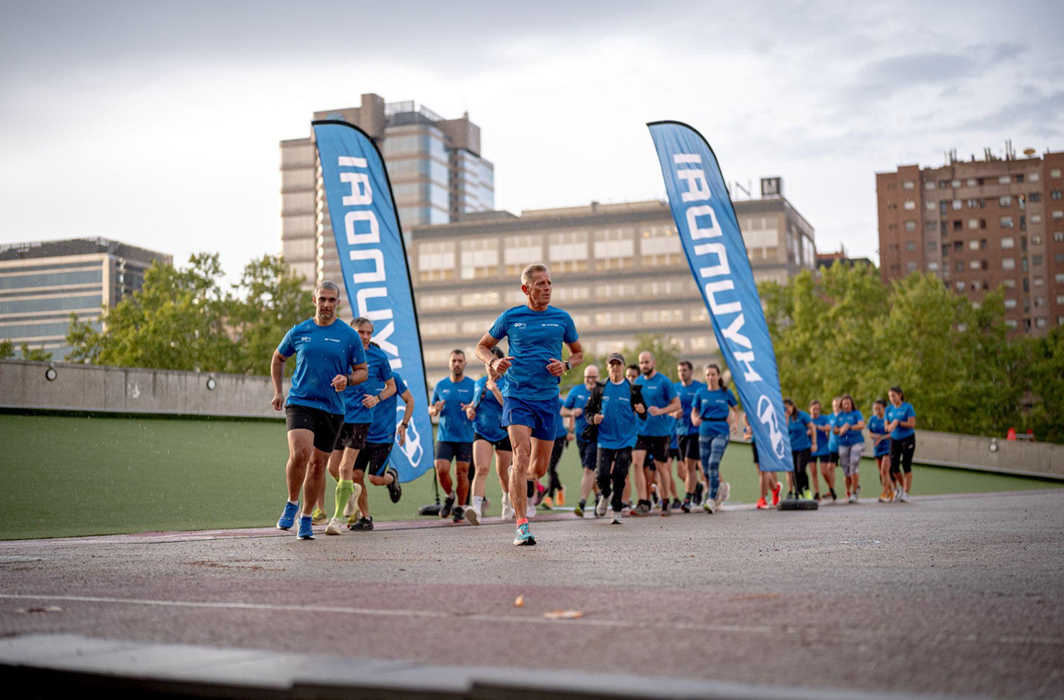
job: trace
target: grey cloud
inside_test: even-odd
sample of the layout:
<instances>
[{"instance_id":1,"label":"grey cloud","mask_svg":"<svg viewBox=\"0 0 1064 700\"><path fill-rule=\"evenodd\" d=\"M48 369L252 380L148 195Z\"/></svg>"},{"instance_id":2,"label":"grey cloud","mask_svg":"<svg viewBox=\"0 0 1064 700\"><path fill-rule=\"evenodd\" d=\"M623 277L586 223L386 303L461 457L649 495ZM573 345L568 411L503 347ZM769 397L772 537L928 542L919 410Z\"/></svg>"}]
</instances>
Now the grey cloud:
<instances>
[{"instance_id":1,"label":"grey cloud","mask_svg":"<svg viewBox=\"0 0 1064 700\"><path fill-rule=\"evenodd\" d=\"M1029 85L1022 85L1008 102L986 115L968 121L960 127L967 130L981 130L1026 129L1031 135L1049 138L1058 138L1064 135L1064 90L1055 90L1048 93L1037 87Z\"/></svg>"}]
</instances>

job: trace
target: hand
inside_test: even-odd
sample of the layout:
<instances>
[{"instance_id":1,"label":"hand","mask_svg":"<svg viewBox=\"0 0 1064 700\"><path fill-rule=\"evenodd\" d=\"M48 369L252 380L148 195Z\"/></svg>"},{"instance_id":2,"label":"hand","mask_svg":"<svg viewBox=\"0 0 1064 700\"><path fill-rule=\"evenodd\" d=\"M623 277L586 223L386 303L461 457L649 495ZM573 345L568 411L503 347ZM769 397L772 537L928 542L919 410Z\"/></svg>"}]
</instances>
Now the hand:
<instances>
[{"instance_id":1,"label":"hand","mask_svg":"<svg viewBox=\"0 0 1064 700\"><path fill-rule=\"evenodd\" d=\"M397 427L397 433L399 445L402 446L405 444L406 424L400 423Z\"/></svg>"},{"instance_id":2,"label":"hand","mask_svg":"<svg viewBox=\"0 0 1064 700\"><path fill-rule=\"evenodd\" d=\"M582 408L576 408L572 409L572 416L574 417L578 417L582 416L584 412Z\"/></svg>"},{"instance_id":3,"label":"hand","mask_svg":"<svg viewBox=\"0 0 1064 700\"><path fill-rule=\"evenodd\" d=\"M561 376L565 371L565 366L563 362L554 358L549 358L549 362L546 368L549 373L554 376L557 377Z\"/></svg>"},{"instance_id":4,"label":"hand","mask_svg":"<svg viewBox=\"0 0 1064 700\"><path fill-rule=\"evenodd\" d=\"M485 389L488 391L494 391L495 388L497 388L497 384L494 378L492 378L489 373L489 377L485 384Z\"/></svg>"},{"instance_id":5,"label":"hand","mask_svg":"<svg viewBox=\"0 0 1064 700\"><path fill-rule=\"evenodd\" d=\"M515 359L511 356L501 358L497 359L494 363L494 370L501 374L505 372L508 368L512 366L512 360Z\"/></svg>"},{"instance_id":6,"label":"hand","mask_svg":"<svg viewBox=\"0 0 1064 700\"><path fill-rule=\"evenodd\" d=\"M646 412L646 408L644 404L635 404L634 407L635 412L639 414L642 414Z\"/></svg>"},{"instance_id":7,"label":"hand","mask_svg":"<svg viewBox=\"0 0 1064 700\"><path fill-rule=\"evenodd\" d=\"M347 388L348 380L347 376L338 374L332 379L331 384L336 392L342 392Z\"/></svg>"},{"instance_id":8,"label":"hand","mask_svg":"<svg viewBox=\"0 0 1064 700\"><path fill-rule=\"evenodd\" d=\"M442 412L445 404L445 400L440 400L433 404L432 406L435 416Z\"/></svg>"},{"instance_id":9,"label":"hand","mask_svg":"<svg viewBox=\"0 0 1064 700\"><path fill-rule=\"evenodd\" d=\"M743 434L744 439L751 439L752 437L752 430L751 428L748 428L744 429Z\"/></svg>"},{"instance_id":10,"label":"hand","mask_svg":"<svg viewBox=\"0 0 1064 700\"><path fill-rule=\"evenodd\" d=\"M462 407L464 410L468 420L472 421L475 420L476 415L476 411L472 404L462 404Z\"/></svg>"},{"instance_id":11,"label":"hand","mask_svg":"<svg viewBox=\"0 0 1064 700\"><path fill-rule=\"evenodd\" d=\"M647 411L650 416L659 416L662 414L662 410L658 407L652 405Z\"/></svg>"},{"instance_id":12,"label":"hand","mask_svg":"<svg viewBox=\"0 0 1064 700\"><path fill-rule=\"evenodd\" d=\"M603 414L594 414L591 419L591 422L595 425L600 425L603 419Z\"/></svg>"},{"instance_id":13,"label":"hand","mask_svg":"<svg viewBox=\"0 0 1064 700\"><path fill-rule=\"evenodd\" d=\"M566 434L566 441L569 442L573 441L575 437L574 434L570 432Z\"/></svg>"},{"instance_id":14,"label":"hand","mask_svg":"<svg viewBox=\"0 0 1064 700\"><path fill-rule=\"evenodd\" d=\"M283 409L284 399L282 392L276 392L273 397L271 403L275 411L279 411Z\"/></svg>"},{"instance_id":15,"label":"hand","mask_svg":"<svg viewBox=\"0 0 1064 700\"><path fill-rule=\"evenodd\" d=\"M365 395L362 400L362 405L367 408L371 408L377 405L381 402L376 395Z\"/></svg>"}]
</instances>

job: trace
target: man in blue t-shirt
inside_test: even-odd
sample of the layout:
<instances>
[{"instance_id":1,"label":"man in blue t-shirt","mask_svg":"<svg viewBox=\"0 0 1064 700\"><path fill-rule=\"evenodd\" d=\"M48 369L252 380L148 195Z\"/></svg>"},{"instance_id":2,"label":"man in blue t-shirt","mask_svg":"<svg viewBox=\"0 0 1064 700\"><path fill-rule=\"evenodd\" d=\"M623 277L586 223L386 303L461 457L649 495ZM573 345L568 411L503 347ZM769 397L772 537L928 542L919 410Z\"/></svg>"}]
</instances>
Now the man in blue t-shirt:
<instances>
[{"instance_id":1,"label":"man in blue t-shirt","mask_svg":"<svg viewBox=\"0 0 1064 700\"><path fill-rule=\"evenodd\" d=\"M587 424L584 410L591 393L600 380L600 373L597 366L590 365L584 369L584 383L571 388L562 404L561 415L570 421L573 428L572 432L575 436L583 470L581 485L580 499L573 513L579 517L584 516L587 500L595 485L595 474L597 459L597 442L585 439L584 434Z\"/></svg>"},{"instance_id":2,"label":"man in blue t-shirt","mask_svg":"<svg viewBox=\"0 0 1064 700\"><path fill-rule=\"evenodd\" d=\"M527 522L527 502L534 490L534 483L547 472L555 437L555 422L560 420L559 391L560 375L583 362L583 354L574 322L567 312L551 306L552 280L548 267L536 263L527 266L521 274L521 289L527 300L526 304L503 312L479 342L476 351L477 357L497 371L507 374L502 419L503 426L507 428L514 451L514 462L510 477L510 496L518 519L515 546L527 546L536 544ZM490 352L504 338L508 338L508 356L496 359ZM563 361L563 344L569 347L570 355L567 361Z\"/></svg>"},{"instance_id":3,"label":"man in blue t-shirt","mask_svg":"<svg viewBox=\"0 0 1064 700\"><path fill-rule=\"evenodd\" d=\"M276 527L287 530L294 526L299 507L298 501L301 488L304 497L297 535L301 539L314 539L312 511L324 491L326 465L344 421L345 406L342 393L349 386L361 384L368 376L366 356L361 340L355 330L335 315L340 305L338 284L323 280L314 290L315 317L293 327L285 336L273 354L271 362L271 378L275 392L271 404L276 411L285 408L289 450L286 472L288 500ZM287 401L283 394L284 362L296 354L296 365Z\"/></svg>"},{"instance_id":4,"label":"man in blue t-shirt","mask_svg":"<svg viewBox=\"0 0 1064 700\"><path fill-rule=\"evenodd\" d=\"M638 424L646 419L646 407L638 387L633 385L624 375L624 358L618 353L612 353L607 361L609 375L607 380L596 387L588 401L585 409L587 420L598 429L598 449L597 480L600 491L600 496L595 508L596 517L604 517L607 513L607 505L612 511L611 524L620 524L623 507L623 493L632 454L632 448L636 445Z\"/></svg>"},{"instance_id":5,"label":"man in blue t-shirt","mask_svg":"<svg viewBox=\"0 0 1064 700\"><path fill-rule=\"evenodd\" d=\"M707 388L704 383L693 378L693 364L686 360L681 360L677 366L679 380L672 385L680 401L680 412L672 414L676 421L676 432L681 465L679 469L685 484L685 498L681 508L685 513L690 511L692 501L700 506L701 494L700 474L699 427L692 424L691 415L694 400L700 389Z\"/></svg>"},{"instance_id":6,"label":"man in blue t-shirt","mask_svg":"<svg viewBox=\"0 0 1064 700\"><path fill-rule=\"evenodd\" d=\"M640 424L636 445L632 453L635 483L639 501L631 511L633 515L645 515L651 511L650 487L655 475L662 506L661 516L671 515L671 498L675 499L676 489L668 462L670 434L669 415L680 409L681 403L671 380L666 376L656 371L656 360L651 352L645 351L639 354L640 375L634 383L641 387L643 399L646 403L648 418Z\"/></svg>"},{"instance_id":7,"label":"man in blue t-shirt","mask_svg":"<svg viewBox=\"0 0 1064 700\"><path fill-rule=\"evenodd\" d=\"M512 459L512 447L506 430L501 426L503 399L502 390L506 382L505 376L485 365L486 375L476 381L473 402L466 410L467 416L473 423L474 429L473 456L475 475L471 486L472 498L471 505L464 509L465 519L474 525L479 525L486 512L489 502L486 496L486 483L490 472L492 456L494 452L497 472L502 491L502 518L506 520L515 515L508 496L509 470ZM493 354L498 358L505 357L500 348L494 347Z\"/></svg>"},{"instance_id":8,"label":"man in blue t-shirt","mask_svg":"<svg viewBox=\"0 0 1064 700\"><path fill-rule=\"evenodd\" d=\"M359 334L368 363L368 378L366 382L347 388L343 394L345 405L345 415L344 422L329 459L328 470L337 483L336 494L336 506L334 513L325 530L325 535L340 535L342 531L341 515L351 525L356 524L355 516L359 503L365 500L364 480L354 474L355 464L361 450L365 447L372 418L372 408L395 393L396 388L387 355L371 342L374 326L368 318L358 317L351 324ZM324 515L324 492L313 515Z\"/></svg>"},{"instance_id":9,"label":"man in blue t-shirt","mask_svg":"<svg viewBox=\"0 0 1064 700\"><path fill-rule=\"evenodd\" d=\"M436 383L429 408L430 416L439 416L436 445L435 467L440 484L445 494L445 501L440 513L441 518L453 517L454 522L464 521L464 505L469 494L469 467L472 460L474 433L472 421L467 417L466 409L473 404L475 381L465 376L466 358L464 351L456 349L451 352L449 360L450 375ZM452 459L456 462L457 492L457 505L450 472Z\"/></svg>"}]
</instances>

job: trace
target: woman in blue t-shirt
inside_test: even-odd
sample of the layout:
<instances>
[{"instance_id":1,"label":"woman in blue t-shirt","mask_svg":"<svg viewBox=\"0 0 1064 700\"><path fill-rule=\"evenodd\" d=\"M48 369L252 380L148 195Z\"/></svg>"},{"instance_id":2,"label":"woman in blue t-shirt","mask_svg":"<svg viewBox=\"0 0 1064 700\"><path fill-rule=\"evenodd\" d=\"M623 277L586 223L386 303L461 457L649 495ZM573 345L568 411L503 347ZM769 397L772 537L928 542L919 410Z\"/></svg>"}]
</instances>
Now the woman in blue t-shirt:
<instances>
[{"instance_id":1,"label":"woman in blue t-shirt","mask_svg":"<svg viewBox=\"0 0 1064 700\"><path fill-rule=\"evenodd\" d=\"M866 423L873 442L874 455L881 480L882 492L878 499L879 503L889 503L892 499L889 452L890 444L889 434L886 429L885 414L886 402L882 399L876 399L873 405L873 414Z\"/></svg>"},{"instance_id":2,"label":"woman in blue t-shirt","mask_svg":"<svg viewBox=\"0 0 1064 700\"><path fill-rule=\"evenodd\" d=\"M709 490L703 508L708 513L713 514L728 497L730 490L729 484L720 480L719 467L723 455L728 445L737 401L731 391L726 389L718 365L710 364L705 368L706 388L699 389L692 402L691 420L693 425L699 427L699 451Z\"/></svg>"},{"instance_id":3,"label":"woman in blue t-shirt","mask_svg":"<svg viewBox=\"0 0 1064 700\"><path fill-rule=\"evenodd\" d=\"M806 470L816 438L816 432L815 425L808 413L798 410L793 400L787 398L783 400L792 453L792 457L794 469L789 478L791 490L788 494L788 499L797 498L812 499L812 494L809 490L809 482Z\"/></svg>"},{"instance_id":4,"label":"woman in blue t-shirt","mask_svg":"<svg viewBox=\"0 0 1064 700\"><path fill-rule=\"evenodd\" d=\"M821 403L815 399L809 403L809 415L816 426L817 448L811 452L810 466L812 466L811 475L813 499L819 501L821 497L818 478L818 462L823 474L827 492L824 496L830 495L833 502L837 500L834 490L834 469L828 470L829 458L829 441L828 437L832 429L828 417L822 414Z\"/></svg>"},{"instance_id":5,"label":"woman in blue t-shirt","mask_svg":"<svg viewBox=\"0 0 1064 700\"><path fill-rule=\"evenodd\" d=\"M900 387L896 386L890 389L889 394L890 404L885 411L886 429L891 432L890 465L891 474L899 486L896 500L908 503L912 484L912 461L915 448L915 433L916 415L912 405L904 401L904 395Z\"/></svg>"},{"instance_id":6,"label":"woman in blue t-shirt","mask_svg":"<svg viewBox=\"0 0 1064 700\"><path fill-rule=\"evenodd\" d=\"M840 404L840 411L836 416L834 432L838 435L839 464L843 470L848 496L847 503L858 503L860 488L859 481L859 471L860 461L864 448L864 437L862 432L865 426L864 416L860 411L856 410L854 402L851 396L847 394L841 397Z\"/></svg>"}]
</instances>

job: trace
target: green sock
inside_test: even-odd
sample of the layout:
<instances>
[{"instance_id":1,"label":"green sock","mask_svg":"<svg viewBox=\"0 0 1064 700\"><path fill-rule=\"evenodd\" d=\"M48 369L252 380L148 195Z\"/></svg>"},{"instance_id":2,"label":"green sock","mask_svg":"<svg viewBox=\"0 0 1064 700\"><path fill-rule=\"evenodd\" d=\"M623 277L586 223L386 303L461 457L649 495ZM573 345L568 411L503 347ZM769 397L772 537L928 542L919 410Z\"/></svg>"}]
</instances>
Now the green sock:
<instances>
[{"instance_id":1,"label":"green sock","mask_svg":"<svg viewBox=\"0 0 1064 700\"><path fill-rule=\"evenodd\" d=\"M348 500L354 491L354 485L352 480L342 480L338 482L335 494L335 508L334 517L341 518Z\"/></svg>"}]
</instances>

